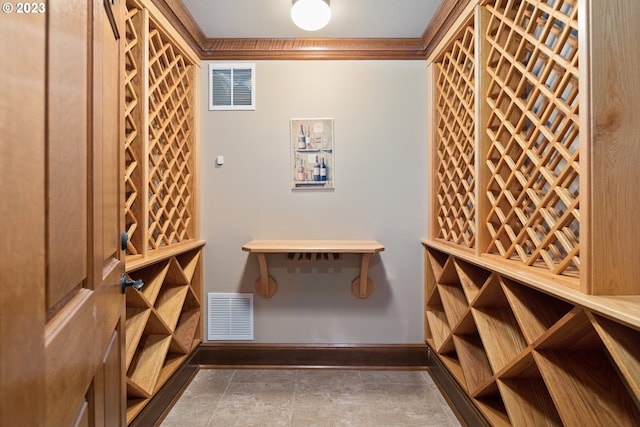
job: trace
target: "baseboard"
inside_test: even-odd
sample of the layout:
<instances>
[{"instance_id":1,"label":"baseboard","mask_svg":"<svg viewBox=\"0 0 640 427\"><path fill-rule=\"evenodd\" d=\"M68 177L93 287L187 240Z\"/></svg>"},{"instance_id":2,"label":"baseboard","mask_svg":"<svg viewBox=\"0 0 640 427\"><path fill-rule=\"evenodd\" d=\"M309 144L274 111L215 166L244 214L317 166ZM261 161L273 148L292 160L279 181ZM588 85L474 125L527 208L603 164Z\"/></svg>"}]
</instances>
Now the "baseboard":
<instances>
[{"instance_id":1,"label":"baseboard","mask_svg":"<svg viewBox=\"0 0 640 427\"><path fill-rule=\"evenodd\" d=\"M194 359L194 363L203 366L249 367L314 368L330 367L334 369L338 368L415 369L425 369L428 365L428 356L427 347L421 344L411 345L337 345L332 344L320 345L278 344L217 344L207 343L200 346Z\"/></svg>"},{"instance_id":2,"label":"baseboard","mask_svg":"<svg viewBox=\"0 0 640 427\"><path fill-rule=\"evenodd\" d=\"M456 415L461 424L472 427L490 427L491 425L474 404L471 399L436 355L429 348L429 362L430 366L429 370L432 378Z\"/></svg>"}]
</instances>

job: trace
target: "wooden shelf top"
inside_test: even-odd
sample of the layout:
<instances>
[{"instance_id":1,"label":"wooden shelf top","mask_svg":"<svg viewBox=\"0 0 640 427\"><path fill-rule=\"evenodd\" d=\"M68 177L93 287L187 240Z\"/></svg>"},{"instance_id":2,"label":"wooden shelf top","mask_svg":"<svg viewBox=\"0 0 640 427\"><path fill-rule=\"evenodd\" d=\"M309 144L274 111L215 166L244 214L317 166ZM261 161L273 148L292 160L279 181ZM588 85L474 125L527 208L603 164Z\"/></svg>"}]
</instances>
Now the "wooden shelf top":
<instances>
[{"instance_id":1,"label":"wooden shelf top","mask_svg":"<svg viewBox=\"0 0 640 427\"><path fill-rule=\"evenodd\" d=\"M640 331L640 295L621 295L617 296L599 295L589 295L571 287L560 277L555 277L549 273L540 272L515 270L509 262L490 255L484 255L477 257L470 251L439 240L422 240L422 244L431 248L445 252L476 265L499 273L504 276L555 297L583 307L596 313L615 320Z\"/></svg>"},{"instance_id":2,"label":"wooden shelf top","mask_svg":"<svg viewBox=\"0 0 640 427\"><path fill-rule=\"evenodd\" d=\"M384 246L378 242L373 240L253 240L242 246L242 250L252 253L354 253L374 253L384 251Z\"/></svg>"},{"instance_id":3,"label":"wooden shelf top","mask_svg":"<svg viewBox=\"0 0 640 427\"><path fill-rule=\"evenodd\" d=\"M203 240L189 240L151 251L148 255L144 256L140 255L128 255L125 262L127 272L135 271L156 263L162 260L170 258L200 247L204 246L206 242Z\"/></svg>"}]
</instances>

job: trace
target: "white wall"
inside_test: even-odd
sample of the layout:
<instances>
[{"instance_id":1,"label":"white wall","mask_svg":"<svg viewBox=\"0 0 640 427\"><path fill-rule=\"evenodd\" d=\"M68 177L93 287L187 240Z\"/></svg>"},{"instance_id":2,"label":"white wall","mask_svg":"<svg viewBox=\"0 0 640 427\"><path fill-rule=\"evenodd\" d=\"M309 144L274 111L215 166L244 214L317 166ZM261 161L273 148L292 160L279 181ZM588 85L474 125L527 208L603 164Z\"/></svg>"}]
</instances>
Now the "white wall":
<instances>
[{"instance_id":1,"label":"white wall","mask_svg":"<svg viewBox=\"0 0 640 427\"><path fill-rule=\"evenodd\" d=\"M255 321L255 343L423 343L423 258L420 240L426 237L427 134L426 105L426 61L382 61L256 61L256 112L207 111L208 62L202 63L201 106L201 235L207 242L205 249L205 297L208 292L253 292L258 270L256 257L240 250L243 244L253 239L374 239L385 245L385 251L373 257L369 272L374 284L373 294L368 299L358 299L351 292L351 282L359 273L359 257L352 255L339 262L291 263L279 255L268 255L271 275L278 281L278 292L268 300L254 293ZM290 179L290 152L289 119L308 117L332 117L335 125L335 191L292 191ZM224 166L215 166L216 155L224 155Z\"/></svg>"}]
</instances>

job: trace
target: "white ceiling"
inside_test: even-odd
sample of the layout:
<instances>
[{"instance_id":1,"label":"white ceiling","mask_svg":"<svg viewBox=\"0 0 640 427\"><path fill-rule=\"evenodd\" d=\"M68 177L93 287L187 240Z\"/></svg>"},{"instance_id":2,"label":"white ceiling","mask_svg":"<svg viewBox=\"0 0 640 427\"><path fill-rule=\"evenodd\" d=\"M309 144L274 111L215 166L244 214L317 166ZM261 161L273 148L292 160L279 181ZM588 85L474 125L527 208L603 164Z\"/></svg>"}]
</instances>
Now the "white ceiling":
<instances>
[{"instance_id":1,"label":"white ceiling","mask_svg":"<svg viewBox=\"0 0 640 427\"><path fill-rule=\"evenodd\" d=\"M315 32L307 32L296 27L290 19L290 10L293 0L182 0L185 5L208 38L420 38L441 0L330 0L332 15L330 23L324 28Z\"/></svg>"}]
</instances>

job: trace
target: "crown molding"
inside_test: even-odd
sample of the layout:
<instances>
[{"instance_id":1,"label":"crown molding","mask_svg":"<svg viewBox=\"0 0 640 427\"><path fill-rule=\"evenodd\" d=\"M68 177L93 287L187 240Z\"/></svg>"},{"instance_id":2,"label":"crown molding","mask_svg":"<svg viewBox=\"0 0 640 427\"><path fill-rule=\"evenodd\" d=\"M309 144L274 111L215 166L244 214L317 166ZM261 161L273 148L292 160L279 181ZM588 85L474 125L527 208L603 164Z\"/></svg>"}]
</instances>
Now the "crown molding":
<instances>
[{"instance_id":1,"label":"crown molding","mask_svg":"<svg viewBox=\"0 0 640 427\"><path fill-rule=\"evenodd\" d=\"M322 60L353 59L425 59L425 54L421 39L399 39L343 38L339 39L319 38L306 38L302 39L207 39L202 48L202 59L210 60L247 59L282 59Z\"/></svg>"},{"instance_id":2,"label":"crown molding","mask_svg":"<svg viewBox=\"0 0 640 427\"><path fill-rule=\"evenodd\" d=\"M185 41L202 60L202 46L207 40L206 36L184 4L181 0L150 0L160 11L164 16L173 26L176 31L183 37Z\"/></svg>"},{"instance_id":3,"label":"crown molding","mask_svg":"<svg viewBox=\"0 0 640 427\"><path fill-rule=\"evenodd\" d=\"M471 0L442 0L440 5L429 22L422 36L422 42L424 49L425 57L430 56L434 49L443 38L461 13L467 6Z\"/></svg>"},{"instance_id":4,"label":"crown molding","mask_svg":"<svg viewBox=\"0 0 640 427\"><path fill-rule=\"evenodd\" d=\"M424 60L445 34L449 27L471 0L443 0L420 38L297 38L293 39L279 38L207 38L195 20L181 0L152 0L153 4L157 7L202 60L336 60L363 59L380 60L388 59L405 60Z\"/></svg>"}]
</instances>

